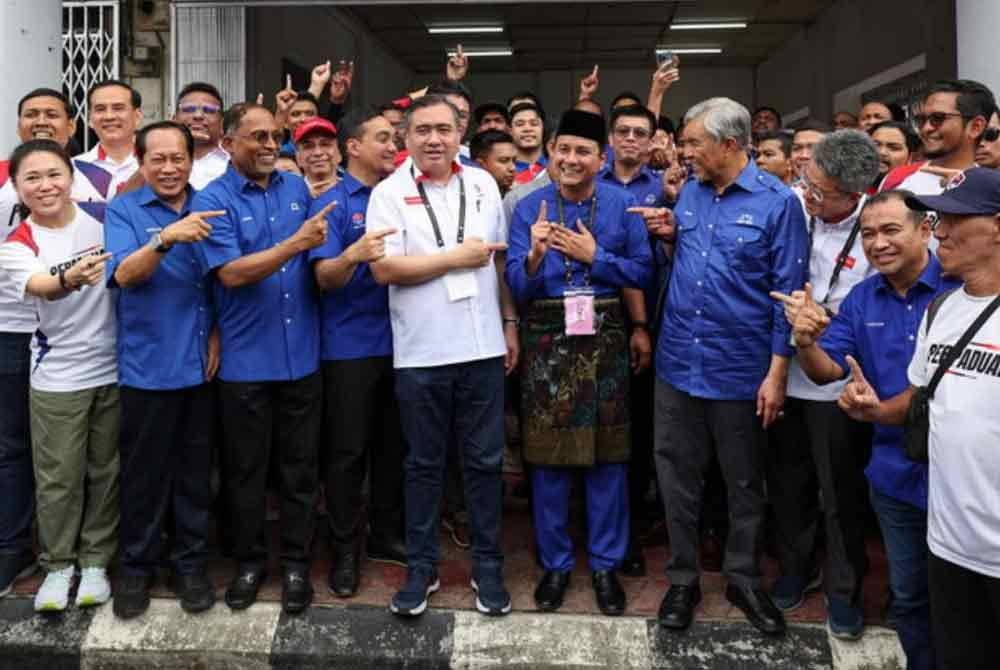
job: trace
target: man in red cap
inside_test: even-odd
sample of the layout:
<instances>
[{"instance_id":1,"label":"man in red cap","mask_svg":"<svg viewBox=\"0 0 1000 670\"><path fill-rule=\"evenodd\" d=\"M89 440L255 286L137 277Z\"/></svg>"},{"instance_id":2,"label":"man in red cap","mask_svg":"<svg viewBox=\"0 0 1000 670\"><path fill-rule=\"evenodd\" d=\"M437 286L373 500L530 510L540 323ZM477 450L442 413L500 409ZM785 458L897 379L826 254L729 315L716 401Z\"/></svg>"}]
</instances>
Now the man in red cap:
<instances>
[{"instance_id":1,"label":"man in red cap","mask_svg":"<svg viewBox=\"0 0 1000 670\"><path fill-rule=\"evenodd\" d=\"M341 161L341 157L337 144L337 132L335 127L329 120L316 116L304 122L296 128L293 137L296 148L296 160L302 171L312 197L316 197L337 184L339 179L338 170Z\"/></svg>"}]
</instances>

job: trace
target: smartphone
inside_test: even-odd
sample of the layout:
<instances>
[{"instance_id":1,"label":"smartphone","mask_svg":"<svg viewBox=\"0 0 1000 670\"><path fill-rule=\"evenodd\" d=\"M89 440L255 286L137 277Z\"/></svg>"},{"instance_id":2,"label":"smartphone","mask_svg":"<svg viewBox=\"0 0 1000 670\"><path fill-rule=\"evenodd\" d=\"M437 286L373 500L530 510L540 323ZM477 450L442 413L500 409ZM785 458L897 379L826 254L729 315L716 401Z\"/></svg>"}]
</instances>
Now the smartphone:
<instances>
[{"instance_id":1,"label":"smartphone","mask_svg":"<svg viewBox=\"0 0 1000 670\"><path fill-rule=\"evenodd\" d=\"M675 55L673 51L669 50L656 50L655 55L658 68L674 61L675 59Z\"/></svg>"}]
</instances>

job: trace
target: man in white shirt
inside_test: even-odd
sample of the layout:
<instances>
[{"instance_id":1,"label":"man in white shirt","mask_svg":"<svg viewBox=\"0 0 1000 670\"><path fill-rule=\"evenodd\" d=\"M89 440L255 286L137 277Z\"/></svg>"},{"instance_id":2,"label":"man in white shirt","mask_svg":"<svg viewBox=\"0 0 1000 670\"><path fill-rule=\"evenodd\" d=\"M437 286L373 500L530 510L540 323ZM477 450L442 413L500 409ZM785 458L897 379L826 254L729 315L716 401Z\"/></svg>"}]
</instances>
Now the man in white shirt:
<instances>
[{"instance_id":1,"label":"man in white shirt","mask_svg":"<svg viewBox=\"0 0 1000 670\"><path fill-rule=\"evenodd\" d=\"M990 642L1000 628L1000 414L997 410L1000 385L1000 310L989 316L943 375L929 402L929 477L928 532L931 616L939 669L946 670L985 670L996 667L995 652ZM852 359L853 381L848 384L839 402L856 418L886 424L902 424L916 387L926 387L951 349L983 312L1000 296L1000 172L986 168L972 168L952 180L941 195L906 198L909 208L937 212L940 218L934 229L942 271L963 280L963 286L938 298L926 311L918 332L916 349L908 370L911 388L892 398L880 400Z\"/></svg>"},{"instance_id":2,"label":"man in white shirt","mask_svg":"<svg viewBox=\"0 0 1000 670\"><path fill-rule=\"evenodd\" d=\"M484 170L464 168L457 160L460 122L458 109L442 96L431 95L418 99L406 112L406 145L412 160L374 188L367 211L368 232L394 230L385 239L385 256L370 265L377 282L388 285L397 394L409 450L406 462L406 533L408 576L406 584L393 598L389 609L401 616L417 616L426 609L428 596L439 588L437 531L447 448L452 439L461 450L472 540L473 578L477 609L492 616L510 612L511 598L504 585L500 544L502 495L501 467L504 438L503 399L504 374L515 368L518 349L514 306L503 280L503 257L507 236L499 191L492 177Z\"/></svg>"},{"instance_id":3,"label":"man in white shirt","mask_svg":"<svg viewBox=\"0 0 1000 670\"><path fill-rule=\"evenodd\" d=\"M776 605L787 613L801 606L807 593L824 585L828 603L828 624L833 635L854 640L862 634L861 583L867 567L864 541L865 461L859 427L835 404L844 384L839 382L819 386L808 379L795 358L790 362L784 416L770 431L768 489L775 519L777 550L781 574L770 593ZM853 286L875 272L863 252L859 217L866 199L864 194L878 173L879 162L876 145L866 133L855 130L843 130L824 136L812 150L812 158L803 171L801 181L811 240L809 275L811 282L806 288L818 304L832 316ZM823 571L816 564L816 542L819 531L819 491L822 495L824 524L827 547ZM786 302L786 309L793 310L805 299L805 291L796 291Z\"/></svg>"},{"instance_id":4,"label":"man in white shirt","mask_svg":"<svg viewBox=\"0 0 1000 670\"><path fill-rule=\"evenodd\" d=\"M111 180L102 196L109 202L138 170L139 165L135 155L134 142L135 133L142 120L141 95L129 85L119 80L105 80L94 85L88 92L89 125L97 135L100 142L90 150L75 158L104 169L111 174Z\"/></svg>"},{"instance_id":5,"label":"man in white shirt","mask_svg":"<svg viewBox=\"0 0 1000 670\"><path fill-rule=\"evenodd\" d=\"M189 180L190 185L197 190L201 190L209 183L226 171L229 161L229 154L221 147L222 121L224 110L221 94L214 85L203 82L192 82L183 88L179 94L173 120L184 125L190 130L195 142L194 160Z\"/></svg>"}]
</instances>

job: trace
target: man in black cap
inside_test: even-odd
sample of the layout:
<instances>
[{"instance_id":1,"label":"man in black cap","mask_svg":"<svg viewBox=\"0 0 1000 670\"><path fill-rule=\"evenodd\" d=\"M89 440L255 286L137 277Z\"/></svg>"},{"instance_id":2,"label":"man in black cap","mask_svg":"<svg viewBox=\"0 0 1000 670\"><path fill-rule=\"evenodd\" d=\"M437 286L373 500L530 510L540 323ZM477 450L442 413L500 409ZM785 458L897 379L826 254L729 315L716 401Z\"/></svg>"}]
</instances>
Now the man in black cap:
<instances>
[{"instance_id":1,"label":"man in black cap","mask_svg":"<svg viewBox=\"0 0 1000 670\"><path fill-rule=\"evenodd\" d=\"M510 133L510 114L507 108L500 103L494 102L488 102L477 107L474 111L473 116L477 134L489 130L493 130Z\"/></svg>"},{"instance_id":2,"label":"man in black cap","mask_svg":"<svg viewBox=\"0 0 1000 670\"><path fill-rule=\"evenodd\" d=\"M615 575L628 545L627 465L630 457L629 376L650 364L650 343L642 291L652 276L652 258L642 217L627 210L638 203L627 191L594 180L604 161L605 123L601 116L573 109L563 115L553 146L554 182L519 201L511 220L506 276L527 326L521 330L522 372L522 439L525 461L531 465L536 543L545 573L535 593L536 605L545 612L560 607L575 561L568 529L568 507L573 468L582 468L586 484L589 565L598 606L606 615L621 615L625 608L625 595Z\"/></svg>"}]
</instances>

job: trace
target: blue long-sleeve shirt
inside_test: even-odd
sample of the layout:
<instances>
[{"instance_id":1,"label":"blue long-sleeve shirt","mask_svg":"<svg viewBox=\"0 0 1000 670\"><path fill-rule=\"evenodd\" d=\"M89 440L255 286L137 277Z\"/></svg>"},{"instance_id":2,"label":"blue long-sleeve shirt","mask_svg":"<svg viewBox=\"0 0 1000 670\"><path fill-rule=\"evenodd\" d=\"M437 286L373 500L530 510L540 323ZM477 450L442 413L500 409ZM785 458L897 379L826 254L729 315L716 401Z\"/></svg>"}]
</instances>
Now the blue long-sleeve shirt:
<instances>
[{"instance_id":1,"label":"blue long-sleeve shirt","mask_svg":"<svg viewBox=\"0 0 1000 670\"><path fill-rule=\"evenodd\" d=\"M570 259L571 284L567 282L566 256L554 249L547 251L535 276L527 275L525 262L531 249L531 226L535 223L542 201L547 203L547 220L558 221L557 189L553 183L523 198L515 209L510 226L506 268L507 281L516 301L522 303L541 298L561 298L567 288L578 288L588 284L597 296L617 295L623 287L645 289L652 277L652 259L643 220L638 214L628 213L625 209L636 205L634 198L621 188L598 183L594 186L597 203L593 221L589 221L594 198L578 203L562 199L565 224L575 231L578 218L589 228L597 243L594 261L589 268L589 285L587 281L588 267L583 263Z\"/></svg>"},{"instance_id":2,"label":"blue long-sleeve shirt","mask_svg":"<svg viewBox=\"0 0 1000 670\"><path fill-rule=\"evenodd\" d=\"M707 399L740 400L753 399L769 368L772 354L792 356L789 327L780 302L770 299L769 291L789 292L802 288L807 277L808 235L801 204L791 190L750 161L732 184L720 196L710 183L690 182L684 187L674 209L677 224L677 239L672 274L656 351L656 373L661 380L690 395Z\"/></svg>"}]
</instances>

